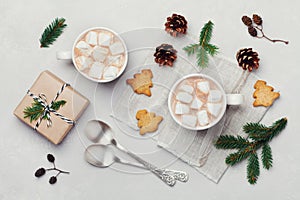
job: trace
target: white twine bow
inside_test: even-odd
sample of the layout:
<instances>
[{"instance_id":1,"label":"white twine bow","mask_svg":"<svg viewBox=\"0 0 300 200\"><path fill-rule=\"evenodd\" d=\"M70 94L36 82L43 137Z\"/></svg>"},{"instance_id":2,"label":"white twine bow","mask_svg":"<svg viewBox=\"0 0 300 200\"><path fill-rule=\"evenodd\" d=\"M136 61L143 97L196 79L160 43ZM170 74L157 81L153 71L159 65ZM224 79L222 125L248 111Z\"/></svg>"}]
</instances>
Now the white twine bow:
<instances>
[{"instance_id":1,"label":"white twine bow","mask_svg":"<svg viewBox=\"0 0 300 200\"><path fill-rule=\"evenodd\" d=\"M35 131L39 126L43 119L46 118L47 123L47 127L51 127L52 126L52 122L50 113L52 113L60 118L69 124L75 125L75 121L72 120L66 117L65 117L52 108L51 108L53 103L54 103L65 88L66 87L71 85L66 83L65 83L57 93L53 100L52 100L50 104L48 104L47 100L46 95L42 93L37 96L30 92L30 90L27 91L27 94L40 104L44 109L44 111L40 118L38 120L34 128Z\"/></svg>"}]
</instances>

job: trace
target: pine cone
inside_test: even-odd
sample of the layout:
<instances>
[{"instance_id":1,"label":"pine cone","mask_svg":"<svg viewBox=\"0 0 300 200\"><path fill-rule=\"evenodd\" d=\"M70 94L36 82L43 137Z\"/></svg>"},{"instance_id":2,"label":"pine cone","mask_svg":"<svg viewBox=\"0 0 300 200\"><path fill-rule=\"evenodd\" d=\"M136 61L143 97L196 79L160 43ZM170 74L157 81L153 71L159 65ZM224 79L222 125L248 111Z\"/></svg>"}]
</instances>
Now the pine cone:
<instances>
[{"instance_id":1,"label":"pine cone","mask_svg":"<svg viewBox=\"0 0 300 200\"><path fill-rule=\"evenodd\" d=\"M251 18L247 16L243 16L242 18L242 22L247 26L249 27L252 26L252 22Z\"/></svg>"},{"instance_id":2,"label":"pine cone","mask_svg":"<svg viewBox=\"0 0 300 200\"><path fill-rule=\"evenodd\" d=\"M248 31L251 36L256 37L257 35L257 31L254 27L250 26L249 28L248 26Z\"/></svg>"},{"instance_id":3,"label":"pine cone","mask_svg":"<svg viewBox=\"0 0 300 200\"><path fill-rule=\"evenodd\" d=\"M175 14L172 14L172 16L167 18L167 22L165 24L165 29L171 36L175 37L179 34L177 33L186 34L187 28L187 22L185 18L183 16Z\"/></svg>"},{"instance_id":4,"label":"pine cone","mask_svg":"<svg viewBox=\"0 0 300 200\"><path fill-rule=\"evenodd\" d=\"M167 65L171 67L173 66L173 62L176 60L177 56L176 54L177 52L173 47L172 45L166 44L162 44L156 48L156 52L154 54L156 64L157 62L160 66L163 65Z\"/></svg>"},{"instance_id":5,"label":"pine cone","mask_svg":"<svg viewBox=\"0 0 300 200\"><path fill-rule=\"evenodd\" d=\"M259 61L258 54L259 53L252 51L252 48L245 48L240 50L239 50L236 55L236 58L240 67L241 67L245 70L249 69L247 70L250 72L254 69L258 69L259 65Z\"/></svg>"},{"instance_id":6,"label":"pine cone","mask_svg":"<svg viewBox=\"0 0 300 200\"><path fill-rule=\"evenodd\" d=\"M256 14L255 15L254 13L252 18L255 24L260 25L262 25L262 18Z\"/></svg>"}]
</instances>

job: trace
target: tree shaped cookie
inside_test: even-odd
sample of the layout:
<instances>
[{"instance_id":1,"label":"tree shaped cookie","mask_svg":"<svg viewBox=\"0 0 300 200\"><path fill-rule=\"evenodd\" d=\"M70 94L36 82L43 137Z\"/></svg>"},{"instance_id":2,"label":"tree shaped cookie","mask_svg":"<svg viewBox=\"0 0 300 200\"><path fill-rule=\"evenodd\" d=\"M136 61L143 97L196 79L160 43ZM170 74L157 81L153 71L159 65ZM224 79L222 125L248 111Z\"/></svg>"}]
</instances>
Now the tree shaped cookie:
<instances>
[{"instance_id":1,"label":"tree shaped cookie","mask_svg":"<svg viewBox=\"0 0 300 200\"><path fill-rule=\"evenodd\" d=\"M276 99L280 96L279 92L273 92L274 90L274 88L270 86L267 85L265 81L261 80L259 80L254 84L255 91L253 94L253 96L255 99L253 106L257 107L258 106L263 106L267 107L271 106Z\"/></svg>"},{"instance_id":2,"label":"tree shaped cookie","mask_svg":"<svg viewBox=\"0 0 300 200\"><path fill-rule=\"evenodd\" d=\"M144 94L148 96L151 96L151 93L150 88L153 87L152 79L153 75L151 70L149 69L144 69L140 72L142 73L138 73L134 74L134 78L132 79L128 79L127 78L126 83L130 85L137 94Z\"/></svg>"},{"instance_id":3,"label":"tree shaped cookie","mask_svg":"<svg viewBox=\"0 0 300 200\"><path fill-rule=\"evenodd\" d=\"M146 110L139 110L136 114L136 118L138 121L138 126L140 129L140 134L143 135L146 133L155 132L158 128L158 126L163 119L164 118L160 116L156 116L156 114L151 112L149 112Z\"/></svg>"}]
</instances>

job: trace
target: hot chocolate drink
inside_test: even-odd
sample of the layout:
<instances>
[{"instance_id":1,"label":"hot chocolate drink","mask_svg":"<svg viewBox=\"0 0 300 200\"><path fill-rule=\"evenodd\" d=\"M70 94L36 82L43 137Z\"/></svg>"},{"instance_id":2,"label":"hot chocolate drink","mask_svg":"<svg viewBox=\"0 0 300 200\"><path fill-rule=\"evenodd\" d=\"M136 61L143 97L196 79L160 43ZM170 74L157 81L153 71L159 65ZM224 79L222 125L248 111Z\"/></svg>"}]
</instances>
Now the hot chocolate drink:
<instances>
[{"instance_id":1,"label":"hot chocolate drink","mask_svg":"<svg viewBox=\"0 0 300 200\"><path fill-rule=\"evenodd\" d=\"M169 102L172 114L177 121L179 123L187 127L194 129L199 129L207 127L217 122L224 113L226 106L226 101L223 89L213 80L208 77L196 75L188 77L177 84L170 97Z\"/></svg>"},{"instance_id":2,"label":"hot chocolate drink","mask_svg":"<svg viewBox=\"0 0 300 200\"><path fill-rule=\"evenodd\" d=\"M74 61L77 68L79 70L86 75L94 79L99 80L112 80L119 76L120 73L122 73L125 67L127 58L126 48L122 40L114 33L108 30L99 28L87 31L86 33L82 34L75 44L74 49Z\"/></svg>"}]
</instances>

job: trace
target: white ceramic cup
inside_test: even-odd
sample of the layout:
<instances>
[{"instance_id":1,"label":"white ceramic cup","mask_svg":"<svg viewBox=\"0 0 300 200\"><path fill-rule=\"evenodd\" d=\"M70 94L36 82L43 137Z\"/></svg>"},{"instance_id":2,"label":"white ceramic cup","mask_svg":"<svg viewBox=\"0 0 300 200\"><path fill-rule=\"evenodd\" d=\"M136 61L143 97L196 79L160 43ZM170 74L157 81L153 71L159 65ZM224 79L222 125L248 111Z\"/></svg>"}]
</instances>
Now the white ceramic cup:
<instances>
[{"instance_id":1,"label":"white ceramic cup","mask_svg":"<svg viewBox=\"0 0 300 200\"><path fill-rule=\"evenodd\" d=\"M183 77L176 82L171 89L168 98L168 105L169 111L172 117L178 124L187 129L192 130L204 130L210 128L218 123L224 115L226 110L227 105L240 105L242 104L244 100L244 96L241 94L226 94L223 88L216 80L209 76L202 74L191 74ZM205 126L190 127L184 124L177 119L174 112L173 113L172 104L172 98L175 93L174 92L180 83L185 80L191 78L203 78L209 80L215 84L221 92L223 97L222 104L222 108L217 118L213 121L207 125Z\"/></svg>"},{"instance_id":2,"label":"white ceramic cup","mask_svg":"<svg viewBox=\"0 0 300 200\"><path fill-rule=\"evenodd\" d=\"M92 27L94 28L90 28L82 32L76 39L73 44L72 50L70 51L58 51L56 54L56 58L59 60L72 60L73 64L78 72L88 79L95 82L101 83L105 83L110 82L116 79L124 72L127 65L128 59L128 52L124 41L117 33L112 30L108 28L102 27ZM92 30L102 30L110 32L116 37L120 40L123 45L125 52L124 50L125 58L124 63L119 72L117 76L112 79L98 79L91 77L87 74L81 71L77 65L75 61L75 52L74 54L75 47L77 43L81 38L83 35L90 31L94 31Z\"/></svg>"}]
</instances>

